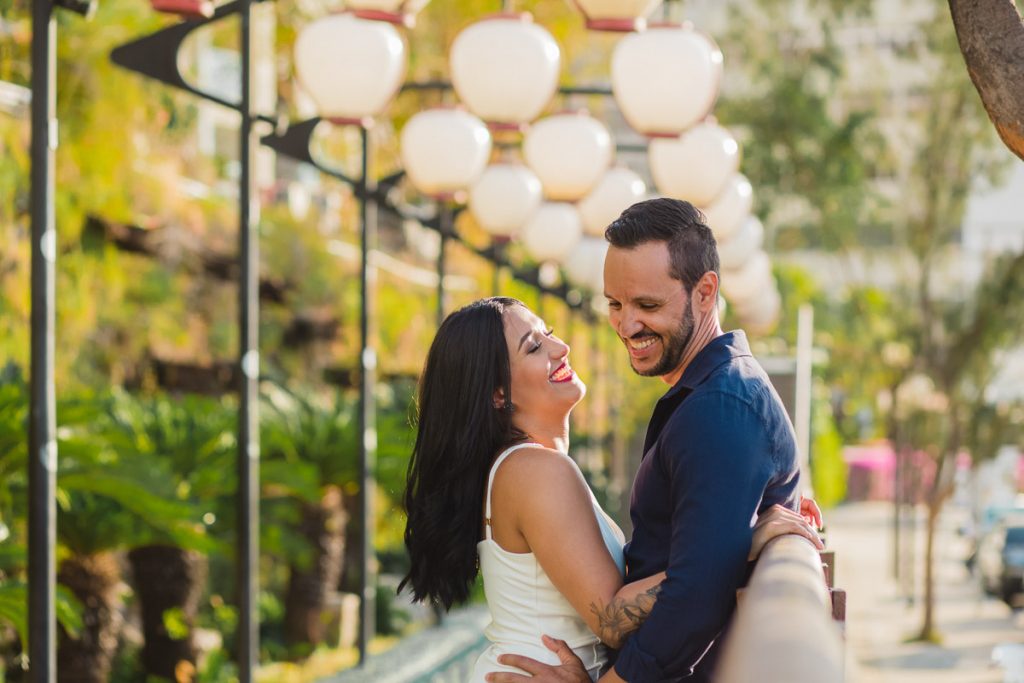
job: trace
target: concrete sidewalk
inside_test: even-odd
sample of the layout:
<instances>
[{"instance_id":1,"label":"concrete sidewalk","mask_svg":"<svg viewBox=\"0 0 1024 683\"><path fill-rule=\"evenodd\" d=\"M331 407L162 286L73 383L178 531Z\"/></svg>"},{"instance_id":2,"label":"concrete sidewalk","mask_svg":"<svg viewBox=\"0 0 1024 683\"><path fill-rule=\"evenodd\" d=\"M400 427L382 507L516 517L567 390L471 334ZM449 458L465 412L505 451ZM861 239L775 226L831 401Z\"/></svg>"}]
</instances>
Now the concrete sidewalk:
<instances>
[{"instance_id":1,"label":"concrete sidewalk","mask_svg":"<svg viewBox=\"0 0 1024 683\"><path fill-rule=\"evenodd\" d=\"M914 553L917 566L916 591L919 597L912 606L902 594L892 572L892 505L884 503L859 503L842 506L826 514L829 547L837 551L836 586L847 590L847 637L846 680L852 683L983 683L1019 680L992 663L992 649L999 644L1024 644L1024 621L1000 601L984 596L964 566L969 544L955 533L963 513L950 504L943 517L936 545L937 626L943 640L941 645L904 642L919 630L923 611L920 599L924 534L923 513L916 534L920 549Z\"/></svg>"}]
</instances>

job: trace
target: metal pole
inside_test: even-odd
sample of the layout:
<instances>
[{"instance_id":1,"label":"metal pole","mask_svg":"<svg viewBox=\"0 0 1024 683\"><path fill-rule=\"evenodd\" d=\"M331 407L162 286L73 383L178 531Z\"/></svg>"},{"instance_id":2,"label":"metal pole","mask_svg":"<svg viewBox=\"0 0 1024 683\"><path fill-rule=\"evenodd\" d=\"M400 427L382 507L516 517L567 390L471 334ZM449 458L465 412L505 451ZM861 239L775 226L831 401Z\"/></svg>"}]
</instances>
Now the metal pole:
<instances>
[{"instance_id":1,"label":"metal pole","mask_svg":"<svg viewBox=\"0 0 1024 683\"><path fill-rule=\"evenodd\" d=\"M57 454L54 379L55 283L56 235L54 216L54 155L59 140L55 110L56 24L53 16L54 4L48 0L37 0L32 3L31 88L31 271L30 282L31 320L30 389L28 449L29 508L28 513L28 607L30 680L34 683L53 683L56 679L56 623L55 612L56 590L56 506L55 501Z\"/></svg>"},{"instance_id":2,"label":"metal pole","mask_svg":"<svg viewBox=\"0 0 1024 683\"><path fill-rule=\"evenodd\" d=\"M501 259L504 253L504 244L496 239L493 241L494 251L494 267L492 273L492 296L499 296L501 293Z\"/></svg>"},{"instance_id":3,"label":"metal pole","mask_svg":"<svg viewBox=\"0 0 1024 683\"><path fill-rule=\"evenodd\" d=\"M244 0L240 7L241 95L239 218L239 253L240 267L239 300L240 351L237 479L238 550L237 559L239 603L238 656L240 683L252 683L259 652L257 599L258 591L259 454L258 399L259 356L258 345L258 235L259 207L254 185L254 156L258 143L253 133L254 118L252 114L254 38L251 1Z\"/></svg>"},{"instance_id":4,"label":"metal pole","mask_svg":"<svg viewBox=\"0 0 1024 683\"><path fill-rule=\"evenodd\" d=\"M440 205L440 216L439 247L437 261L437 274L438 278L437 289L437 325L439 328L445 317L445 284L444 280L446 269L446 250L448 238L452 230L452 209L448 202L442 201Z\"/></svg>"},{"instance_id":5,"label":"metal pole","mask_svg":"<svg viewBox=\"0 0 1024 683\"><path fill-rule=\"evenodd\" d=\"M802 304L798 312L795 390L795 408L794 425L797 441L801 480L801 494L809 497L813 496L813 489L810 465L810 439L812 384L813 326L814 314L813 307L809 304Z\"/></svg>"},{"instance_id":6,"label":"metal pole","mask_svg":"<svg viewBox=\"0 0 1024 683\"><path fill-rule=\"evenodd\" d=\"M373 493L377 441L375 407L375 388L377 359L374 334L376 269L370 261L369 255L376 246L377 218L377 203L371 195L375 185L370 176L370 143L368 131L365 127L361 129L362 145L362 173L359 183L361 202L361 285L360 328L361 350L359 433L359 454L361 491L362 533L360 556L362 566L360 591L361 599L361 616L358 642L360 666L366 663L368 646L375 633L375 616L376 588L375 575Z\"/></svg>"}]
</instances>

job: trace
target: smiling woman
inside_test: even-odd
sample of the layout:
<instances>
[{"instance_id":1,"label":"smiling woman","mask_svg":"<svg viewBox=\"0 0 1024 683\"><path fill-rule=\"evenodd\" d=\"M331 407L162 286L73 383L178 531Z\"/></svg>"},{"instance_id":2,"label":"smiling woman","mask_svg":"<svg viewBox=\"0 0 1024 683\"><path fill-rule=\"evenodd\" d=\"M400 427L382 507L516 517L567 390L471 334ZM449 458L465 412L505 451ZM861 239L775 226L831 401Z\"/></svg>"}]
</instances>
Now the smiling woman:
<instances>
[{"instance_id":1,"label":"smiling woman","mask_svg":"<svg viewBox=\"0 0 1024 683\"><path fill-rule=\"evenodd\" d=\"M517 653L555 664L558 659L540 643L541 631L566 641L583 663L588 677L595 678L607 660L599 636L615 644L636 625L635 615L650 609L660 575L623 589L622 533L599 507L576 464L567 456L569 413L585 394L585 387L569 363L569 347L533 313L515 299L495 298L476 302L448 316L433 341L421 381L418 430L405 493L408 521L405 537L412 565L403 583L411 585L415 599L450 605L464 600L479 568L493 620L486 633L493 644L479 659L472 681L482 681L488 672L518 670L498 663L500 653Z\"/></svg>"}]
</instances>

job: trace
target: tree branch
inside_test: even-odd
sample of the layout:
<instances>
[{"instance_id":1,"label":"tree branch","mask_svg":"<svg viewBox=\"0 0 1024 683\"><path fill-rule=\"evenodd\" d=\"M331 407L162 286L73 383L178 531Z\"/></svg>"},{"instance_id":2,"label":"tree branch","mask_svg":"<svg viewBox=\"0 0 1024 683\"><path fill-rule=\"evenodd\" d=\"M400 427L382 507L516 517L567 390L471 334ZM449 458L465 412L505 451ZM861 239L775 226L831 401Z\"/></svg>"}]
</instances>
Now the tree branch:
<instances>
[{"instance_id":1,"label":"tree branch","mask_svg":"<svg viewBox=\"0 0 1024 683\"><path fill-rule=\"evenodd\" d=\"M1013 0L948 0L959 44L970 76L989 116L1006 146L1024 160L1024 24Z\"/></svg>"}]
</instances>

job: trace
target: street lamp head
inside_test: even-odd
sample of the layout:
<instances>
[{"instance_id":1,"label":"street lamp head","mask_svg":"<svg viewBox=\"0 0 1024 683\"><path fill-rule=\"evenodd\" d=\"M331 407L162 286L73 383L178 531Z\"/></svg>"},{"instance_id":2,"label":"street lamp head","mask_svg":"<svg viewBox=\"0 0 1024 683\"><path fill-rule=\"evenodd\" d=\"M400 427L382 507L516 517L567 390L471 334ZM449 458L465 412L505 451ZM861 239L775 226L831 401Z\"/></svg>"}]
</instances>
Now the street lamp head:
<instances>
[{"instance_id":1,"label":"street lamp head","mask_svg":"<svg viewBox=\"0 0 1024 683\"><path fill-rule=\"evenodd\" d=\"M737 173L732 176L727 183L724 190L709 204L701 208L707 219L707 223L717 240L724 241L728 240L739 230L743 223L750 214L752 206L752 186L745 176Z\"/></svg>"},{"instance_id":2,"label":"street lamp head","mask_svg":"<svg viewBox=\"0 0 1024 683\"><path fill-rule=\"evenodd\" d=\"M763 290L774 287L774 279L772 273L771 260L763 250L758 250L737 270L723 271L721 278L721 289L729 303L738 311L755 300Z\"/></svg>"},{"instance_id":3,"label":"street lamp head","mask_svg":"<svg viewBox=\"0 0 1024 683\"><path fill-rule=\"evenodd\" d=\"M510 238L516 236L540 205L543 194L542 184L535 174L524 165L515 163L496 163L488 166L470 189L469 208L476 221L491 235L497 238Z\"/></svg>"},{"instance_id":4,"label":"street lamp head","mask_svg":"<svg viewBox=\"0 0 1024 683\"><path fill-rule=\"evenodd\" d=\"M295 45L294 60L297 78L315 102L321 117L339 124L355 124L365 126L382 111L398 91L406 70L406 43L392 24L363 19L351 13L342 13L325 17L309 24L300 33Z\"/></svg>"},{"instance_id":5,"label":"street lamp head","mask_svg":"<svg viewBox=\"0 0 1024 683\"><path fill-rule=\"evenodd\" d=\"M568 280L574 285L596 294L602 294L604 290L604 281L603 276L605 259L608 249L608 244L605 239L597 237L584 237L572 250L565 259L564 267Z\"/></svg>"},{"instance_id":6,"label":"street lamp head","mask_svg":"<svg viewBox=\"0 0 1024 683\"><path fill-rule=\"evenodd\" d=\"M560 263L565 259L582 237L583 232L581 220L575 206L567 202L544 202L523 228L520 237L525 250L537 262L553 261Z\"/></svg>"},{"instance_id":7,"label":"street lamp head","mask_svg":"<svg viewBox=\"0 0 1024 683\"><path fill-rule=\"evenodd\" d=\"M533 23L530 14L501 14L478 21L460 32L453 41L449 60L453 86L458 96L468 109L494 127L519 129L537 117L556 93L560 69L560 49L552 35L543 27Z\"/></svg>"},{"instance_id":8,"label":"street lamp head","mask_svg":"<svg viewBox=\"0 0 1024 683\"><path fill-rule=\"evenodd\" d=\"M486 125L472 114L456 108L438 108L420 112L410 118L401 132L400 141L402 163L410 181L423 194L440 199L448 199L468 189L484 170L491 153L491 137Z\"/></svg>"},{"instance_id":9,"label":"street lamp head","mask_svg":"<svg viewBox=\"0 0 1024 683\"><path fill-rule=\"evenodd\" d=\"M707 206L723 192L729 180L738 170L740 161L739 146L728 130L709 119L695 126L676 138L656 138L650 141L648 152L648 161L651 174L660 193L665 196L688 201L698 206Z\"/></svg>"},{"instance_id":10,"label":"street lamp head","mask_svg":"<svg viewBox=\"0 0 1024 683\"><path fill-rule=\"evenodd\" d=\"M597 237L603 237L605 229L620 215L622 211L643 198L647 190L646 185L641 177L629 168L618 166L607 170L591 191L577 203L586 234Z\"/></svg>"},{"instance_id":11,"label":"street lamp head","mask_svg":"<svg viewBox=\"0 0 1024 683\"><path fill-rule=\"evenodd\" d=\"M98 6L98 0L56 0L55 5L80 15L86 19L90 19L94 16Z\"/></svg>"},{"instance_id":12,"label":"street lamp head","mask_svg":"<svg viewBox=\"0 0 1024 683\"><path fill-rule=\"evenodd\" d=\"M618 32L643 31L646 27L646 19L661 4L663 0L574 0L574 3L584 17L587 28L591 30Z\"/></svg>"},{"instance_id":13,"label":"street lamp head","mask_svg":"<svg viewBox=\"0 0 1024 683\"><path fill-rule=\"evenodd\" d=\"M603 175L611 163L613 151L611 137L606 127L596 119L583 112L552 115L533 124L523 140L523 152L527 163L541 180L547 198L553 201L573 202L585 196Z\"/></svg>"},{"instance_id":14,"label":"street lamp head","mask_svg":"<svg viewBox=\"0 0 1024 683\"><path fill-rule=\"evenodd\" d=\"M778 323L781 313L781 296L774 281L772 279L769 284L757 293L753 298L735 306L736 314L745 328L753 334L763 335L771 332Z\"/></svg>"},{"instance_id":15,"label":"street lamp head","mask_svg":"<svg viewBox=\"0 0 1024 683\"><path fill-rule=\"evenodd\" d=\"M735 270L741 268L755 252L761 249L764 239L764 230L763 225L758 217L752 213L743 223L739 230L728 239L719 241L717 245L722 270Z\"/></svg>"},{"instance_id":16,"label":"street lamp head","mask_svg":"<svg viewBox=\"0 0 1024 683\"><path fill-rule=\"evenodd\" d=\"M711 38L686 26L659 26L624 37L614 49L611 70L613 95L628 123L640 133L654 137L675 137L708 115L717 97L722 71L722 53Z\"/></svg>"}]
</instances>

